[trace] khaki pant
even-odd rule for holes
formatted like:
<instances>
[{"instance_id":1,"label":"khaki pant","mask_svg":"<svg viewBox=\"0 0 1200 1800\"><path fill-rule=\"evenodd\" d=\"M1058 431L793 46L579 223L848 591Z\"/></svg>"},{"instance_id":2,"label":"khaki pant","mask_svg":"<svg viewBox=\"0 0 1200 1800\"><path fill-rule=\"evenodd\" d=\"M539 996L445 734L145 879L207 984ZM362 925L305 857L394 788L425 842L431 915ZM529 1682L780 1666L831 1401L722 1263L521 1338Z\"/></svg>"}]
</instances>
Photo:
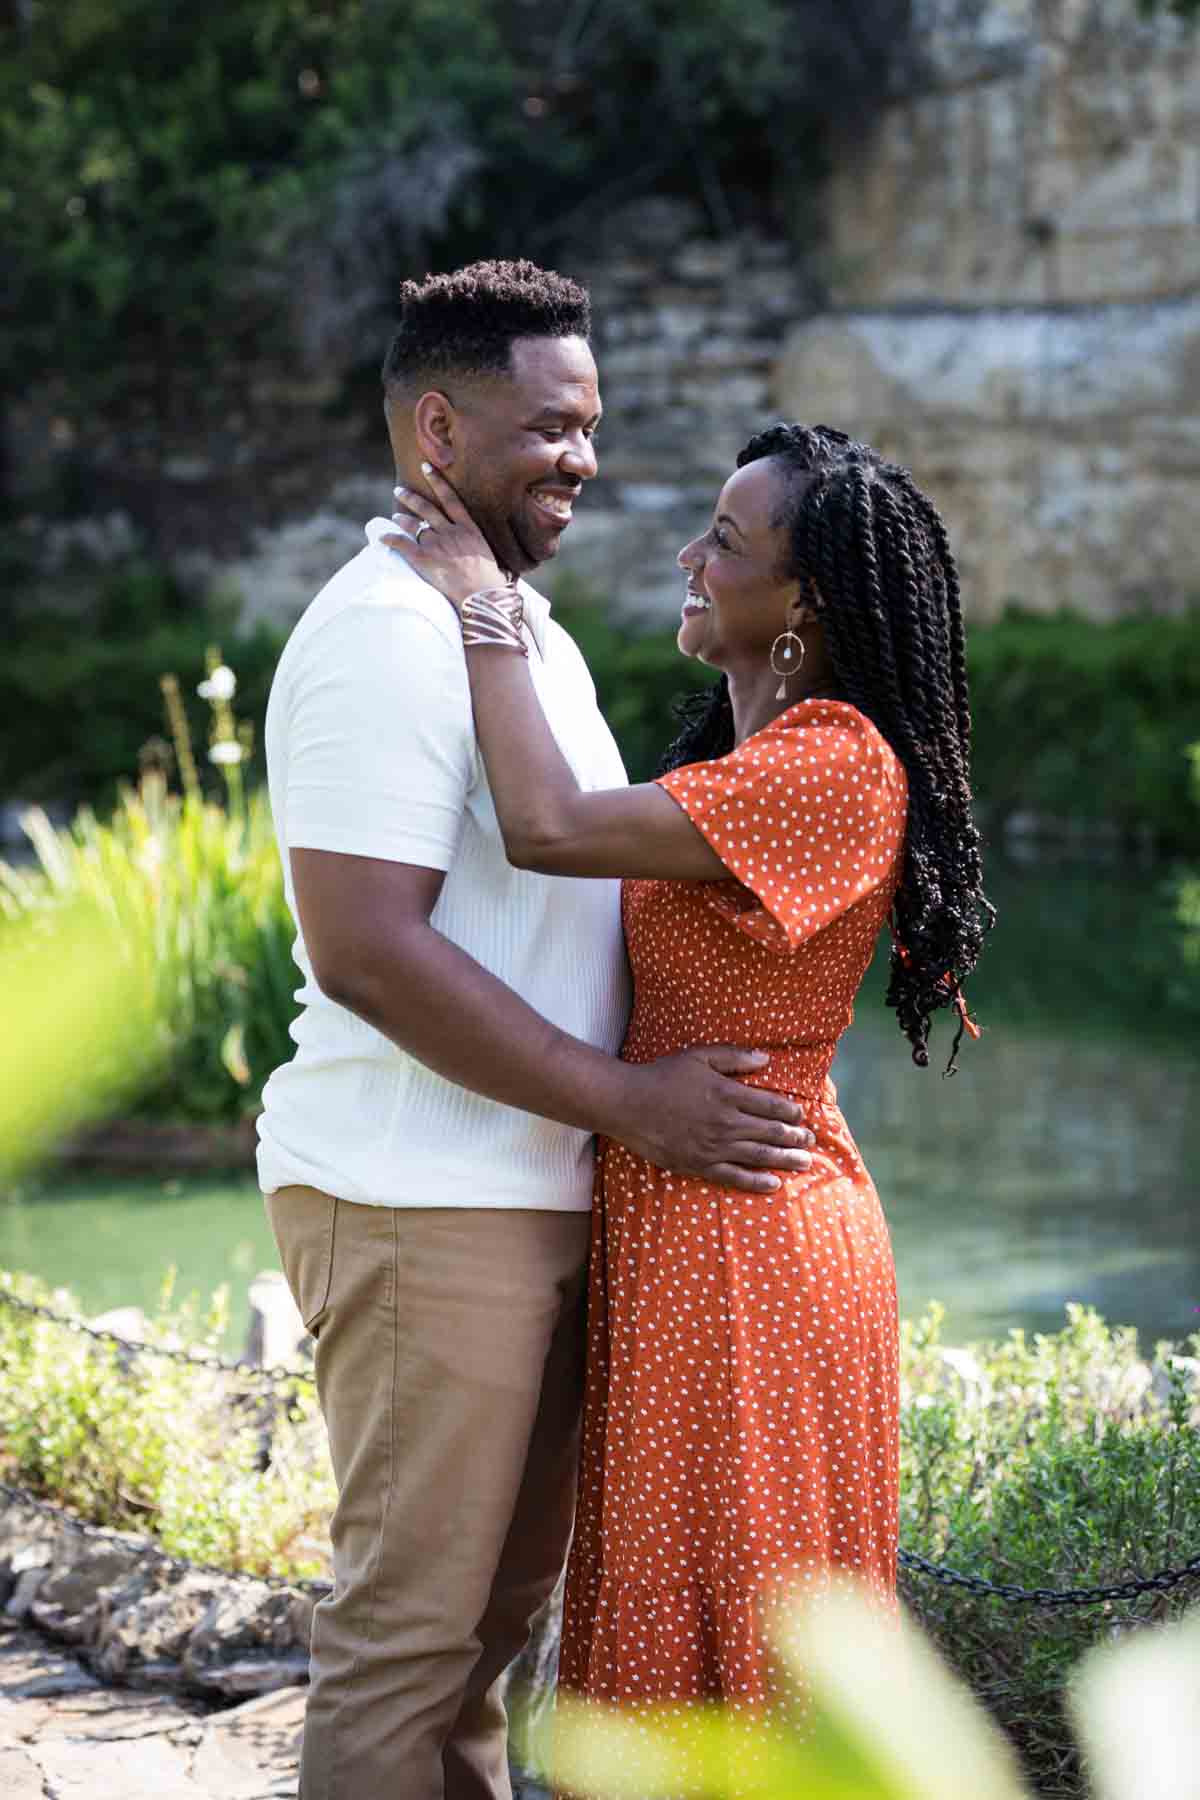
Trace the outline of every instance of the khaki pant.
<instances>
[{"instance_id":1,"label":"khaki pant","mask_svg":"<svg viewBox=\"0 0 1200 1800\"><path fill-rule=\"evenodd\" d=\"M316 1374L339 1494L332 1525L334 1593L315 1608L300 1800L509 1800L505 1716L497 1681L525 1644L531 1618L552 1590L564 1562L574 1504L583 1360L582 1308L588 1226L586 1214L485 1209L399 1209L351 1204L312 1189L294 1186L268 1196L267 1209L290 1287L316 1343Z\"/></svg>"}]
</instances>

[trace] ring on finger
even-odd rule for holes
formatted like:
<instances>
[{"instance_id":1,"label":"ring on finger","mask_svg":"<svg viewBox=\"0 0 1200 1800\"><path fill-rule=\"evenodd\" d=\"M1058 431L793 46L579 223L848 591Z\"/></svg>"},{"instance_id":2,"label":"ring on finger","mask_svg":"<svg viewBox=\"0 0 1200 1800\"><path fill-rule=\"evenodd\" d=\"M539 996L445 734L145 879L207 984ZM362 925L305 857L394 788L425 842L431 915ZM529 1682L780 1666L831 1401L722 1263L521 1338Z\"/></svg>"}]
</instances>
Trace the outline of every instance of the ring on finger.
<instances>
[{"instance_id":1,"label":"ring on finger","mask_svg":"<svg viewBox=\"0 0 1200 1800\"><path fill-rule=\"evenodd\" d=\"M434 528L429 520L422 519L416 528L413 538L414 543L419 544L423 532Z\"/></svg>"}]
</instances>

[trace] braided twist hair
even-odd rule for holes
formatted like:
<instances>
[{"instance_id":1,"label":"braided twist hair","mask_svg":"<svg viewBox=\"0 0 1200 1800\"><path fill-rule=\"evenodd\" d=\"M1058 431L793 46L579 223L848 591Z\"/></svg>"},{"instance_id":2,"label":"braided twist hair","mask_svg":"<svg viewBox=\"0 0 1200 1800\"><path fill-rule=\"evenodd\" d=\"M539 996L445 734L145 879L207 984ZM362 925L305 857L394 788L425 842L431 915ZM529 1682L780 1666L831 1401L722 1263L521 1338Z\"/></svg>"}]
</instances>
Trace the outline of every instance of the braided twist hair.
<instances>
[{"instance_id":1,"label":"braided twist hair","mask_svg":"<svg viewBox=\"0 0 1200 1800\"><path fill-rule=\"evenodd\" d=\"M966 1019L960 986L974 968L996 913L984 892L979 834L972 817L969 772L970 720L959 582L943 521L907 471L832 427L779 424L752 437L737 459L739 468L767 456L777 460L788 487L782 517L791 537L787 575L807 578L842 697L873 721L906 768L910 801L902 871L894 905L888 1006L894 1009L918 1066L927 1066L931 1015L948 1005L958 1008L959 1021L946 1070L953 1074ZM679 704L682 729L663 757L662 770L726 754L734 748L734 723L727 679Z\"/></svg>"}]
</instances>

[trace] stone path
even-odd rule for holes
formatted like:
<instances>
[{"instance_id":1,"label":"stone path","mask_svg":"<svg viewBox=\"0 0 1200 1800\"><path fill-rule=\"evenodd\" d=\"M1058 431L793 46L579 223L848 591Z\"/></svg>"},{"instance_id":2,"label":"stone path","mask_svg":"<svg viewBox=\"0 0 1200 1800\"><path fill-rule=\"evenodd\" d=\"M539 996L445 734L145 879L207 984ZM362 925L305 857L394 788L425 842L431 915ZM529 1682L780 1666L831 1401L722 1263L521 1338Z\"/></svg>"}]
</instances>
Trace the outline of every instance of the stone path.
<instances>
[{"instance_id":1,"label":"stone path","mask_svg":"<svg viewBox=\"0 0 1200 1800\"><path fill-rule=\"evenodd\" d=\"M0 1795L5 1800L293 1800L297 1790L298 1752L306 1689L291 1686L219 1712L178 1695L105 1687L72 1656L0 1614ZM549 1800L543 1789L527 1783L515 1785L516 1800Z\"/></svg>"},{"instance_id":2,"label":"stone path","mask_svg":"<svg viewBox=\"0 0 1200 1800\"><path fill-rule=\"evenodd\" d=\"M297 1752L305 1689L289 1687L219 1712L174 1695L104 1687L74 1659L35 1634L0 1619L0 1794L7 1800L273 1800L293 1800L297 1786Z\"/></svg>"}]
</instances>

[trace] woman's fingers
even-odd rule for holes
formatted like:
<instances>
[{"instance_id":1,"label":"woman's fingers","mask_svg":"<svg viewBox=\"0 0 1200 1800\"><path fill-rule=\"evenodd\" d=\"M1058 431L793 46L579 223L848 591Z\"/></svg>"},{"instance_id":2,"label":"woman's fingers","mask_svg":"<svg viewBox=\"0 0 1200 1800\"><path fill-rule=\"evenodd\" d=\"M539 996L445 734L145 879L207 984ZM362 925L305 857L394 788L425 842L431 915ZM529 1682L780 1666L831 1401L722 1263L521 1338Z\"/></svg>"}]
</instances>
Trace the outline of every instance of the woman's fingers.
<instances>
[{"instance_id":1,"label":"woman's fingers","mask_svg":"<svg viewBox=\"0 0 1200 1800\"><path fill-rule=\"evenodd\" d=\"M449 517L437 501L403 485L397 485L392 491L399 510L412 515L414 522L423 519L435 529L439 523L444 526L450 522Z\"/></svg>"},{"instance_id":2,"label":"woman's fingers","mask_svg":"<svg viewBox=\"0 0 1200 1800\"><path fill-rule=\"evenodd\" d=\"M441 506L447 518L457 523L474 525L474 521L451 482L429 462L423 462L421 468L437 501Z\"/></svg>"},{"instance_id":3,"label":"woman's fingers","mask_svg":"<svg viewBox=\"0 0 1200 1800\"><path fill-rule=\"evenodd\" d=\"M406 555L411 550L417 547L416 538L416 530L420 520L416 514L401 508L391 515L396 528L395 532L384 534L380 541L389 548Z\"/></svg>"}]
</instances>

